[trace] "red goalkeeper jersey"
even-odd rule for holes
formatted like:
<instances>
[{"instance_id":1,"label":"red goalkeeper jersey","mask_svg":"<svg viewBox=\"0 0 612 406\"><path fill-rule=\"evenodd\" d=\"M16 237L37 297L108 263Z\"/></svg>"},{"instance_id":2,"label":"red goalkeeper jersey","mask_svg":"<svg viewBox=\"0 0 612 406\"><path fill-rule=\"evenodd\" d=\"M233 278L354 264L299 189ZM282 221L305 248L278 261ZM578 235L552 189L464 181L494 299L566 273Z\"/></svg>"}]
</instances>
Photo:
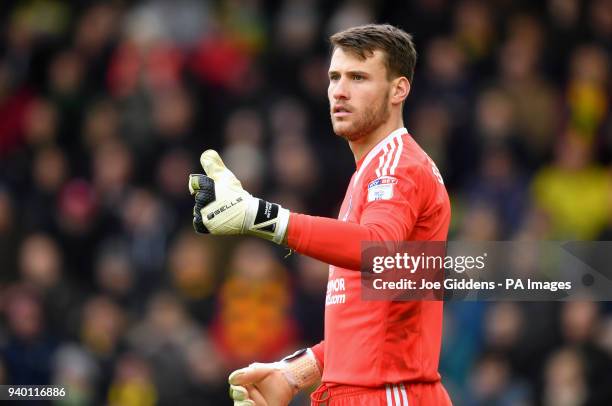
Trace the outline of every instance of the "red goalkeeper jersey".
<instances>
[{"instance_id":1,"label":"red goalkeeper jersey","mask_svg":"<svg viewBox=\"0 0 612 406\"><path fill-rule=\"evenodd\" d=\"M348 188L337 220L297 214L292 214L289 224L288 244L297 251L330 263L326 300L324 341L312 348L323 367L323 383L377 387L388 383L411 382L435 382L440 380L438 366L441 342L443 303L434 301L365 301L361 299L360 266L362 241L446 241L450 219L450 202L440 174L433 162L408 133L404 127L390 134L380 142L359 162Z\"/></svg>"}]
</instances>

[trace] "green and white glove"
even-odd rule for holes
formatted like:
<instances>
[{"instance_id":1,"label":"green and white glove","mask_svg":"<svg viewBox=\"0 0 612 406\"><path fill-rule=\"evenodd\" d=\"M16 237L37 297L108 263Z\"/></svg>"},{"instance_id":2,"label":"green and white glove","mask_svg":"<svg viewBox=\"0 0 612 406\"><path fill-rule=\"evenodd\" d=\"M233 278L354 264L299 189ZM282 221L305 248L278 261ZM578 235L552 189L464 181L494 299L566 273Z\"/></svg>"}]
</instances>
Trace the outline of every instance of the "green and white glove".
<instances>
[{"instance_id":1,"label":"green and white glove","mask_svg":"<svg viewBox=\"0 0 612 406\"><path fill-rule=\"evenodd\" d=\"M321 369L311 349L302 349L276 363L253 363L248 367L232 372L229 377L230 388L229 392L235 406L287 406L300 389L311 387L321 379Z\"/></svg>"},{"instance_id":2,"label":"green and white glove","mask_svg":"<svg viewBox=\"0 0 612 406\"><path fill-rule=\"evenodd\" d=\"M242 188L241 183L225 165L217 152L213 150L207 150L201 155L200 162L206 174L191 174L189 178L189 191L195 198L195 203L193 211L193 225L196 232L201 233L210 233L214 235L231 235L248 234L269 240L279 244L283 243L289 222L289 210L283 208L279 205L256 198Z\"/></svg>"}]
</instances>

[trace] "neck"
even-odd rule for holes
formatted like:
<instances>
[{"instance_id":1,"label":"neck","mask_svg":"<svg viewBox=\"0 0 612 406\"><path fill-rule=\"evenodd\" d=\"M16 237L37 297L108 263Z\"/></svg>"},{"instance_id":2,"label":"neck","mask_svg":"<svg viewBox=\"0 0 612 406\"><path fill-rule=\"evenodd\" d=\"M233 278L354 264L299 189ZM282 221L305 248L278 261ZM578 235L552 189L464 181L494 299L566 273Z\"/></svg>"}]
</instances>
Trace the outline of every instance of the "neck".
<instances>
[{"instance_id":1,"label":"neck","mask_svg":"<svg viewBox=\"0 0 612 406\"><path fill-rule=\"evenodd\" d=\"M356 163L360 160L376 145L393 131L404 126L401 116L394 120L389 120L384 124L379 127L372 132L356 140L349 141L349 146L354 156Z\"/></svg>"}]
</instances>

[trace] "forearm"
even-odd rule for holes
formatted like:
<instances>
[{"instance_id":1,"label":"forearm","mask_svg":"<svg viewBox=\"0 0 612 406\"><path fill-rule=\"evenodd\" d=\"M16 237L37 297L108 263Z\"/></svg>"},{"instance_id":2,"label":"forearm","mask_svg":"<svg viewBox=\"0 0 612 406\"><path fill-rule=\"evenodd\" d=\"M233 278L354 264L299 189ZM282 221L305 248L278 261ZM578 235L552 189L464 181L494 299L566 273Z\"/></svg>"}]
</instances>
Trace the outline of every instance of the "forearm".
<instances>
[{"instance_id":1,"label":"forearm","mask_svg":"<svg viewBox=\"0 0 612 406\"><path fill-rule=\"evenodd\" d=\"M287 236L287 245L295 251L338 267L355 270L360 270L362 241L372 241L401 240L402 230L397 230L390 221L384 226L377 224L358 224L327 218L291 213L289 221Z\"/></svg>"},{"instance_id":2,"label":"forearm","mask_svg":"<svg viewBox=\"0 0 612 406\"><path fill-rule=\"evenodd\" d=\"M311 350L315 357L322 371L324 367L324 359L325 341L322 341L317 344L311 347Z\"/></svg>"}]
</instances>

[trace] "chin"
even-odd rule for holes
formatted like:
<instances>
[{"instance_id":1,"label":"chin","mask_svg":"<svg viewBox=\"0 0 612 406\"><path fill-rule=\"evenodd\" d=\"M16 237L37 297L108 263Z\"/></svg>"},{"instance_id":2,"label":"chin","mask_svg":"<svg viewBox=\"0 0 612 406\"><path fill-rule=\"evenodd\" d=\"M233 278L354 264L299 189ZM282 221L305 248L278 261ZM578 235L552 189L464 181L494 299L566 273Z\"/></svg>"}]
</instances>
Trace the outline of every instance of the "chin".
<instances>
[{"instance_id":1,"label":"chin","mask_svg":"<svg viewBox=\"0 0 612 406\"><path fill-rule=\"evenodd\" d=\"M335 134L341 137L346 138L346 134L348 134L352 131L350 131L350 126L345 123L339 122L332 122L332 126Z\"/></svg>"},{"instance_id":2,"label":"chin","mask_svg":"<svg viewBox=\"0 0 612 406\"><path fill-rule=\"evenodd\" d=\"M350 125L340 125L334 124L333 127L334 131L336 135L345 139L349 141L353 141L361 137L360 136L360 135L354 131L353 130Z\"/></svg>"}]
</instances>

